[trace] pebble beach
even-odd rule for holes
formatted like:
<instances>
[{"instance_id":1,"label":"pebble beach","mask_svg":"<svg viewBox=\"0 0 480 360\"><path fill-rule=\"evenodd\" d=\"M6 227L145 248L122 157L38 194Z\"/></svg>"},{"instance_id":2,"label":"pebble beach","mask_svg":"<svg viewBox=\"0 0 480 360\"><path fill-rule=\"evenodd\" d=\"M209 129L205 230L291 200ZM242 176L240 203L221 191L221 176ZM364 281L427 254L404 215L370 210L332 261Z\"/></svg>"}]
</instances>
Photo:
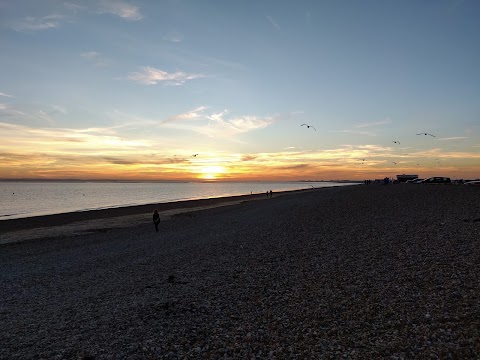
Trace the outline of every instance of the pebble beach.
<instances>
[{"instance_id":1,"label":"pebble beach","mask_svg":"<svg viewBox=\"0 0 480 360\"><path fill-rule=\"evenodd\" d=\"M160 231L156 234L152 221L153 205L133 208L0 222L0 256L0 359L476 359L480 358L480 188L476 186L397 184L393 185L359 185L279 193L270 198L260 196L189 203L187 210L175 211L175 204L160 209Z\"/></svg>"}]
</instances>

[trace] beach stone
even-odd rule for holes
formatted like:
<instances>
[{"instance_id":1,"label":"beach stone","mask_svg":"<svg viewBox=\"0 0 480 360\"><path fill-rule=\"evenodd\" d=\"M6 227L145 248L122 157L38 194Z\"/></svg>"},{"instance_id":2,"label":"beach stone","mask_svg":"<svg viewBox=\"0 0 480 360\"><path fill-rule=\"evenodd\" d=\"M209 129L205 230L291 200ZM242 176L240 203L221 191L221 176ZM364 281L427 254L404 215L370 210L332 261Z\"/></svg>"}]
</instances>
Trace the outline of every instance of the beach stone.
<instances>
[{"instance_id":1,"label":"beach stone","mask_svg":"<svg viewBox=\"0 0 480 360\"><path fill-rule=\"evenodd\" d=\"M479 359L480 306L477 299L480 280L480 252L477 223L463 221L465 214L478 214L478 191L469 187L445 186L359 186L325 189L277 196L269 201L258 201L199 211L192 217L178 217L162 221L162 242L140 224L132 223L127 227L64 237L52 237L0 247L0 359L51 358L75 358L80 354L98 359L261 358L298 358L353 359L392 358L403 359L450 358Z\"/></svg>"}]
</instances>

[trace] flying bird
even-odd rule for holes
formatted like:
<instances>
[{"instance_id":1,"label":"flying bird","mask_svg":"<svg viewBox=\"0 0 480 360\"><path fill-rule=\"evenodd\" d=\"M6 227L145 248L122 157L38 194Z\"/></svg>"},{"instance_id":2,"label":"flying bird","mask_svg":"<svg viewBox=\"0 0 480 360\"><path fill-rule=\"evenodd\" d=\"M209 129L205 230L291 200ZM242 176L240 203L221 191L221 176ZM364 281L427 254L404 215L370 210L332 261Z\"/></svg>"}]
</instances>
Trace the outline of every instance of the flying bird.
<instances>
[{"instance_id":1,"label":"flying bird","mask_svg":"<svg viewBox=\"0 0 480 360\"><path fill-rule=\"evenodd\" d=\"M393 161L391 162L396 165L397 165L397 163Z\"/></svg>"},{"instance_id":2,"label":"flying bird","mask_svg":"<svg viewBox=\"0 0 480 360\"><path fill-rule=\"evenodd\" d=\"M193 154L192 157L195 157L200 154Z\"/></svg>"},{"instance_id":3,"label":"flying bird","mask_svg":"<svg viewBox=\"0 0 480 360\"><path fill-rule=\"evenodd\" d=\"M415 135L423 135L428 136L426 135L433 137L437 137L435 135L428 133L419 133Z\"/></svg>"},{"instance_id":4,"label":"flying bird","mask_svg":"<svg viewBox=\"0 0 480 360\"><path fill-rule=\"evenodd\" d=\"M400 145L400 142L398 141L394 141L392 142Z\"/></svg>"},{"instance_id":5,"label":"flying bird","mask_svg":"<svg viewBox=\"0 0 480 360\"><path fill-rule=\"evenodd\" d=\"M312 126L307 124L303 124L300 126L307 126L307 128L312 128L316 131L315 127Z\"/></svg>"}]
</instances>

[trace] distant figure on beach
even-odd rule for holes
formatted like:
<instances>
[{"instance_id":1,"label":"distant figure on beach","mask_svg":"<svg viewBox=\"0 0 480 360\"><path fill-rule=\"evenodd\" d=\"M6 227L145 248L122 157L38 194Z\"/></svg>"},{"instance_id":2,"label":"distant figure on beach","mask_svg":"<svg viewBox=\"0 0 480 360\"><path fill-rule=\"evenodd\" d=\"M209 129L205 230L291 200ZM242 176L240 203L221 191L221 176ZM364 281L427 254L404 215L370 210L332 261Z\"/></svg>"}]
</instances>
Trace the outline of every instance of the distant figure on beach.
<instances>
[{"instance_id":1,"label":"distant figure on beach","mask_svg":"<svg viewBox=\"0 0 480 360\"><path fill-rule=\"evenodd\" d=\"M272 198L273 193L271 189L270 191L269 195L270 193L270 198Z\"/></svg>"},{"instance_id":2,"label":"distant figure on beach","mask_svg":"<svg viewBox=\"0 0 480 360\"><path fill-rule=\"evenodd\" d=\"M155 209L153 215L153 220L155 227L157 233L159 231L158 227L160 223L160 217L158 212L157 209Z\"/></svg>"}]
</instances>

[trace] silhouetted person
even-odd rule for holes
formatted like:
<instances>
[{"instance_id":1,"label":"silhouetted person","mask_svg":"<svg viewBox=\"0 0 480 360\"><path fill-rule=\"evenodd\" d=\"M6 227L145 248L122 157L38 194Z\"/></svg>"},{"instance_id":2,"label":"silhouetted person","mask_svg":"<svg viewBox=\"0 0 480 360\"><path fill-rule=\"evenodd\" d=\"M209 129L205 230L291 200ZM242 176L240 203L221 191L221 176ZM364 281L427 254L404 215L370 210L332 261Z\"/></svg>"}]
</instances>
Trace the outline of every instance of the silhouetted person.
<instances>
[{"instance_id":1,"label":"silhouetted person","mask_svg":"<svg viewBox=\"0 0 480 360\"><path fill-rule=\"evenodd\" d=\"M270 190L270 198L272 198L273 192L272 194L272 190Z\"/></svg>"},{"instance_id":2,"label":"silhouetted person","mask_svg":"<svg viewBox=\"0 0 480 360\"><path fill-rule=\"evenodd\" d=\"M153 215L153 220L155 227L157 233L159 231L158 227L160 223L160 217L158 212L157 209L155 209Z\"/></svg>"}]
</instances>

